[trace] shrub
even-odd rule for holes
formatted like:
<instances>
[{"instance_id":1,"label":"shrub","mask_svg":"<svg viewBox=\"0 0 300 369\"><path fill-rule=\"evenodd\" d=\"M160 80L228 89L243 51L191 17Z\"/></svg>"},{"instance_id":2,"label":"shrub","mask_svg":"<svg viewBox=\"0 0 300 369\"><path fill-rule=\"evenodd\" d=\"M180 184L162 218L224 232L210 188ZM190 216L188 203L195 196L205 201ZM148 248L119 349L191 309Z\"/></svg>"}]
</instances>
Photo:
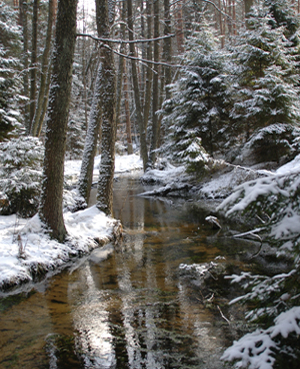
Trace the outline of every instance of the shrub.
<instances>
[{"instance_id":1,"label":"shrub","mask_svg":"<svg viewBox=\"0 0 300 369\"><path fill-rule=\"evenodd\" d=\"M16 213L23 217L28 217L32 216L37 212L41 188L42 172L41 168L44 149L42 144L37 138L29 137L22 137L0 143L0 214L5 215Z\"/></svg>"}]
</instances>

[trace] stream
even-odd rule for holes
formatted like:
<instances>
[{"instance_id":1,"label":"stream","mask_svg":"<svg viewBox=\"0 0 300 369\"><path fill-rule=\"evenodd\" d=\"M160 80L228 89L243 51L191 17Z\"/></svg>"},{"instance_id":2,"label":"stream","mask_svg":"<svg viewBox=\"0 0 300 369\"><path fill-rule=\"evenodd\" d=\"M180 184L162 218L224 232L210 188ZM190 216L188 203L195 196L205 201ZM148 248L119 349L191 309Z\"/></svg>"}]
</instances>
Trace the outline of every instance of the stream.
<instances>
[{"instance_id":1,"label":"stream","mask_svg":"<svg viewBox=\"0 0 300 369\"><path fill-rule=\"evenodd\" d=\"M210 301L214 298L213 294L202 288L195 277L180 272L184 266L220 260L224 257L235 265L242 265L238 252L242 242L219 236L204 220L206 214L193 211L193 201L181 199L164 199L146 198L136 195L146 190L139 180L125 177L114 182L114 217L120 219L126 232L123 243L114 250L111 244L96 250L89 256L80 259L64 271L36 284L33 289L4 297L0 301L0 368L51 368L104 368L130 369L187 368L220 369L225 367L219 358L235 337L236 330L229 323L229 310L222 310L230 297L219 296L218 304L210 309ZM216 283L224 283L215 277ZM231 310L231 314L240 314Z\"/></svg>"}]
</instances>

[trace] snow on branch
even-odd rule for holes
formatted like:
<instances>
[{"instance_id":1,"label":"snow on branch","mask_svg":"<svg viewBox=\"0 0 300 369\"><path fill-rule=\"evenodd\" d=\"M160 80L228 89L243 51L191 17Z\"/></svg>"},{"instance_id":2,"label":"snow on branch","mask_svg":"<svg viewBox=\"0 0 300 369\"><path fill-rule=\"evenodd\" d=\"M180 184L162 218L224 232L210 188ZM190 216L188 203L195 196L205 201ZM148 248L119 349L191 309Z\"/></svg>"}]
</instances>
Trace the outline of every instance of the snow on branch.
<instances>
[{"instance_id":1,"label":"snow on branch","mask_svg":"<svg viewBox=\"0 0 300 369\"><path fill-rule=\"evenodd\" d=\"M293 333L299 336L300 332L300 328L299 324L300 320L300 306L296 306L282 313L274 319L274 325L265 330L259 329L242 337L240 340L234 342L232 346L225 351L221 359L225 361L235 361L235 367L238 368L261 369L273 369L273 366L276 360L276 353L279 353L280 347L279 343L282 338L286 338Z\"/></svg>"}]
</instances>

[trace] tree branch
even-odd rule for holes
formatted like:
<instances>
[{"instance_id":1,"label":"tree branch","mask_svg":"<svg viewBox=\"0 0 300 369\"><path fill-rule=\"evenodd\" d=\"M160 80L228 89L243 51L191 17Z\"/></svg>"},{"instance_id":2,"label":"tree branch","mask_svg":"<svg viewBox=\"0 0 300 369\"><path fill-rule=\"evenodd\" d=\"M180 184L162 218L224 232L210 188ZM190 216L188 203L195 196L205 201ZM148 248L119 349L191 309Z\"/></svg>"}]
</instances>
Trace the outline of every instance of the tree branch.
<instances>
[{"instance_id":1,"label":"tree branch","mask_svg":"<svg viewBox=\"0 0 300 369\"><path fill-rule=\"evenodd\" d=\"M175 37L175 35L174 34L166 35L160 37L149 39L126 40L118 39L111 39L95 37L95 36L88 34L80 33L75 36L77 37L87 37L91 38L96 41L99 41L104 43L108 42L110 43L127 44L144 43L153 42L161 40L168 38Z\"/></svg>"}]
</instances>

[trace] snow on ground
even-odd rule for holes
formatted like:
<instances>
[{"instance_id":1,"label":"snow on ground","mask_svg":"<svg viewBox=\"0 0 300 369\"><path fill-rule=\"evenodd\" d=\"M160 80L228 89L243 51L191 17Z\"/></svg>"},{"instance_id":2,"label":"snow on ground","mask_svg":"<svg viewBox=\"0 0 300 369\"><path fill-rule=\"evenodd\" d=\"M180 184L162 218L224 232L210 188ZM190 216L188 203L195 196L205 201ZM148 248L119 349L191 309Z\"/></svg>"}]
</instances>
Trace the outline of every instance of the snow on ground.
<instances>
[{"instance_id":1,"label":"snow on ground","mask_svg":"<svg viewBox=\"0 0 300 369\"><path fill-rule=\"evenodd\" d=\"M50 270L62 265L74 256L87 253L98 245L92 240L95 238L108 240L111 236L115 221L97 210L95 206L91 208L73 213L65 210L64 215L66 227L70 237L69 243L61 244L51 239L43 232L38 215L29 220L19 219L15 215L7 216L0 216L0 289L9 284L17 284L23 281L29 281L42 270ZM178 182L187 177L184 166L175 167L167 163L163 170L154 169L144 174L142 179L166 185L171 182ZM125 156L116 155L115 176L128 172L141 174L142 162L138 154ZM204 185L201 190L206 192L206 196L214 197L221 187L234 187L237 183L235 177L240 178L240 174L233 170L231 174L225 174ZM65 174L75 184L80 172L81 161L66 161ZM291 172L300 171L300 156L289 163L277 170L277 172L269 175L280 175ZM94 175L98 175L100 156L95 158Z\"/></svg>"},{"instance_id":2,"label":"snow on ground","mask_svg":"<svg viewBox=\"0 0 300 369\"><path fill-rule=\"evenodd\" d=\"M117 154L115 158L115 177L123 173L136 171L140 171L143 167L142 161L139 155L135 154L129 155L121 155L123 156ZM67 160L65 163L65 176L72 178L76 180L80 173L81 165L81 160ZM94 164L94 177L97 177L99 173L99 166L101 158L101 154L95 157Z\"/></svg>"},{"instance_id":3,"label":"snow on ground","mask_svg":"<svg viewBox=\"0 0 300 369\"><path fill-rule=\"evenodd\" d=\"M68 242L62 244L50 239L43 231L41 222L37 215L30 219L18 219L16 215L6 216L0 216L0 289L10 285L14 285L32 280L33 276L61 266L75 257L89 252L98 245L93 239L98 239L108 242L112 236L112 231L116 221L98 210L94 205L93 207L74 213L67 211L64 212L64 217L65 223L69 236ZM116 155L116 174L139 170L142 168L142 163L138 155L120 156ZM65 170L65 175L75 182L80 172L81 161L66 161ZM99 166L100 156L96 156L94 171L96 176Z\"/></svg>"}]
</instances>

